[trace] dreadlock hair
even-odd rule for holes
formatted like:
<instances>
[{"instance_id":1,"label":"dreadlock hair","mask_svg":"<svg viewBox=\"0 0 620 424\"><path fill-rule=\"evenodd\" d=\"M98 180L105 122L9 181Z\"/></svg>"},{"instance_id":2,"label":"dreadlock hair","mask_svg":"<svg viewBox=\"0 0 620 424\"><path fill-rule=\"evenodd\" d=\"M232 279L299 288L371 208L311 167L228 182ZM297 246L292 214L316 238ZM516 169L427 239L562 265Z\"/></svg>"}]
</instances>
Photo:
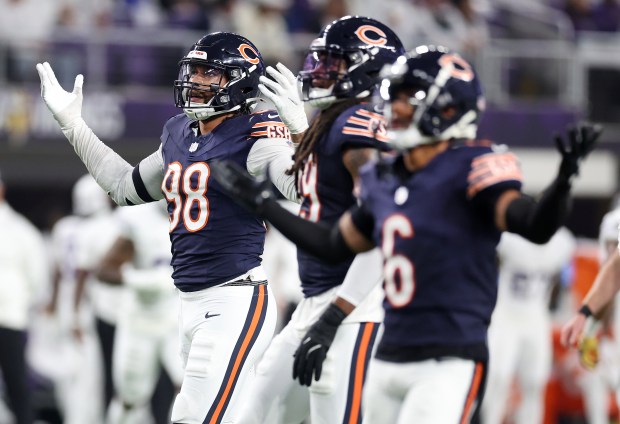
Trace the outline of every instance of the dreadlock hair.
<instances>
[{"instance_id":1,"label":"dreadlock hair","mask_svg":"<svg viewBox=\"0 0 620 424\"><path fill-rule=\"evenodd\" d=\"M299 193L299 185L298 183L299 177L309 157L318 141L325 133L329 131L336 120L341 113L350 107L363 101L363 99L351 98L334 104L320 113L313 121L297 147L293 156L294 162L290 169L286 171L286 175L295 175L295 184Z\"/></svg>"}]
</instances>

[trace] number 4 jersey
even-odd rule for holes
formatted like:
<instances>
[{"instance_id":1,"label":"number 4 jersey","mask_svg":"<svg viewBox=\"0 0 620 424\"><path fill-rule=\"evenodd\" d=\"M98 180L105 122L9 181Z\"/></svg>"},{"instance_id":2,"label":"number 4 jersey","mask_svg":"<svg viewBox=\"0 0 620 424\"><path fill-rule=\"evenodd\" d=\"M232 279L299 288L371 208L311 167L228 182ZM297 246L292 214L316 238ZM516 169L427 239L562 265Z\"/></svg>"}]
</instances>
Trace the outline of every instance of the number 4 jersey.
<instances>
[{"instance_id":1,"label":"number 4 jersey","mask_svg":"<svg viewBox=\"0 0 620 424\"><path fill-rule=\"evenodd\" d=\"M266 111L260 113L236 116L222 122L209 134L198 136L195 123L183 115L174 116L165 125L161 139L165 175L162 184L162 190L168 202L172 248L173 277L176 285L181 291L197 291L229 281L260 265L264 242L265 226L259 217L240 206L220 190L217 182L210 177L209 161L218 160L230 160L247 169L253 175L260 174L267 162L290 163L293 151L288 130L274 111ZM289 181L290 191L294 191L294 178L282 176L281 179Z\"/></svg>"},{"instance_id":2,"label":"number 4 jersey","mask_svg":"<svg viewBox=\"0 0 620 424\"><path fill-rule=\"evenodd\" d=\"M516 157L509 152L498 152L487 146L471 145L455 145L434 158L426 167L413 174L405 170L401 156L390 164L389 172L382 166L364 168L362 174L362 212L368 214L374 223L372 234L367 234L383 250L385 287L385 331L378 349L377 358L396 362L422 360L435 357L450 356L476 360L486 360L488 355L486 347L487 329L497 297L497 271L495 250L501 233L496 227L493 212L496 198L503 190L521 188L521 174Z\"/></svg>"}]
</instances>

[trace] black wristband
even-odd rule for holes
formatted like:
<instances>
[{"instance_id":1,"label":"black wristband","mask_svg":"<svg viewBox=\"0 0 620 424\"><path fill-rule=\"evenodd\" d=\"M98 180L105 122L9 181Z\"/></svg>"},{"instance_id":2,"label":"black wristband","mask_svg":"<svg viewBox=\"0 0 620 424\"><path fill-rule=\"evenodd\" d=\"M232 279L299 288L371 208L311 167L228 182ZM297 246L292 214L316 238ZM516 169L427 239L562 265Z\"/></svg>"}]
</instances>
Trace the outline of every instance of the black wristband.
<instances>
[{"instance_id":1,"label":"black wristband","mask_svg":"<svg viewBox=\"0 0 620 424\"><path fill-rule=\"evenodd\" d=\"M590 308L587 304L583 304L579 310L578 312L582 314L587 318L593 315L593 314Z\"/></svg>"},{"instance_id":2,"label":"black wristband","mask_svg":"<svg viewBox=\"0 0 620 424\"><path fill-rule=\"evenodd\" d=\"M328 324L336 327L340 325L343 320L347 317L347 314L339 307L335 304L331 303L322 315L320 319Z\"/></svg>"}]
</instances>

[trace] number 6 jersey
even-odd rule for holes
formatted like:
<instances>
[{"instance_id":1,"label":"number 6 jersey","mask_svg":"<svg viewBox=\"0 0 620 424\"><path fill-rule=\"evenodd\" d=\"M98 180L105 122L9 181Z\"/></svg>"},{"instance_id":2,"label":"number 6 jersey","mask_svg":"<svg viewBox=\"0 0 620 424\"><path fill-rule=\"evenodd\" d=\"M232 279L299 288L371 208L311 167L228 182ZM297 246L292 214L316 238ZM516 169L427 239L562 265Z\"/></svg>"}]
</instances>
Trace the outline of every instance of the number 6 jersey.
<instances>
[{"instance_id":1,"label":"number 6 jersey","mask_svg":"<svg viewBox=\"0 0 620 424\"><path fill-rule=\"evenodd\" d=\"M389 164L391 172L381 171L381 167L365 167L362 173L361 213L367 214L375 225L367 236L381 247L384 255L385 301L385 331L377 351L377 358L395 362L423 360L435 357L449 356L477 360L487 360L487 329L497 296L497 268L495 260L495 251L501 232L496 228L493 212L496 198L504 190L521 188L521 175L516 157L509 152L497 152L486 146L455 145L437 156L422 170L412 173L405 170L401 157Z\"/></svg>"}]
</instances>

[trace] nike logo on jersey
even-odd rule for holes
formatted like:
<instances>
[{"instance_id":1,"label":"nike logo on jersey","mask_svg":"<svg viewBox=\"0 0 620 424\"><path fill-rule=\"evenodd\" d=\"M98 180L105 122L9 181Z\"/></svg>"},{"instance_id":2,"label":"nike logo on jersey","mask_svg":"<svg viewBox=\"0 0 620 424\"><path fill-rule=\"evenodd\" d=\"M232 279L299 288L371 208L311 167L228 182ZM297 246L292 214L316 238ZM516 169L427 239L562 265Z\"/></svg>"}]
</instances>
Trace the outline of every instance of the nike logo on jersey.
<instances>
[{"instance_id":1,"label":"nike logo on jersey","mask_svg":"<svg viewBox=\"0 0 620 424\"><path fill-rule=\"evenodd\" d=\"M197 149L199 144L196 142L195 142L191 144L189 148L189 152L195 152Z\"/></svg>"},{"instance_id":2,"label":"nike logo on jersey","mask_svg":"<svg viewBox=\"0 0 620 424\"><path fill-rule=\"evenodd\" d=\"M278 117L278 114L274 114L274 115L269 114L266 116L270 119L273 119Z\"/></svg>"},{"instance_id":3,"label":"nike logo on jersey","mask_svg":"<svg viewBox=\"0 0 620 424\"><path fill-rule=\"evenodd\" d=\"M205 319L211 318L213 317L220 316L220 314L209 314L208 311L205 315Z\"/></svg>"}]
</instances>

